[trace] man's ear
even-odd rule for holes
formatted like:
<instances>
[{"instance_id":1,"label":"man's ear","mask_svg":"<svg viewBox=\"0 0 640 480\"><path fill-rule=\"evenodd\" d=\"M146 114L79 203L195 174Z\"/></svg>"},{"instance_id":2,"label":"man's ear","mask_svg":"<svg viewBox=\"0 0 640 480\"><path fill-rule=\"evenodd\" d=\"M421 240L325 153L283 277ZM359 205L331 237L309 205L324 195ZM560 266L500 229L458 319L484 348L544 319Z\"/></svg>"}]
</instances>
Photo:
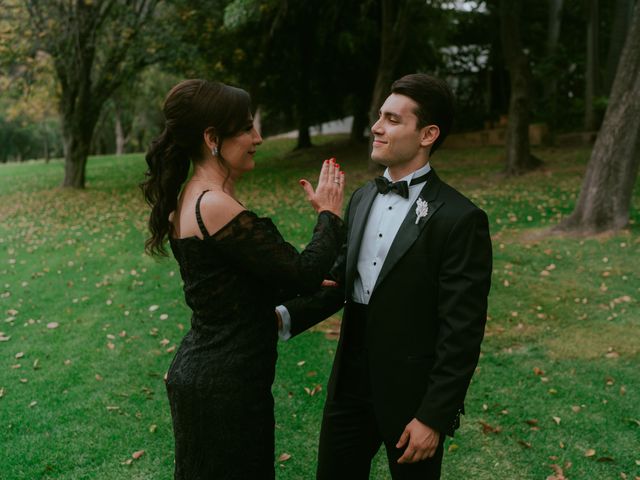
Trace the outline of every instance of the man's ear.
<instances>
[{"instance_id":1,"label":"man's ear","mask_svg":"<svg viewBox=\"0 0 640 480\"><path fill-rule=\"evenodd\" d=\"M431 146L436 141L440 134L439 126L435 125L427 125L421 129L421 141L420 139L421 146L426 147Z\"/></svg>"}]
</instances>

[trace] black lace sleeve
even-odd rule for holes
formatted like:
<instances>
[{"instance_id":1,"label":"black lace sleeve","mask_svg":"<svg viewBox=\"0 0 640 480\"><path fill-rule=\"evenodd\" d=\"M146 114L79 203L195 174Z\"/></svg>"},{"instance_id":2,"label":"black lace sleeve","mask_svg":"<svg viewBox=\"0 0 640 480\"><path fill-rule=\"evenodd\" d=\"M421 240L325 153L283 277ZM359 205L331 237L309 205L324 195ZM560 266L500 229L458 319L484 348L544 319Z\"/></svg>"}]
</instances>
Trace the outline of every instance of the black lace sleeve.
<instances>
[{"instance_id":1,"label":"black lace sleeve","mask_svg":"<svg viewBox=\"0 0 640 480\"><path fill-rule=\"evenodd\" d=\"M268 218L262 218L249 211L244 211L220 231L213 235L217 246L225 257L252 275L260 278L277 290L282 298L287 298L298 294L311 292L317 289L331 268L346 237L346 230L344 222L338 216L326 211L321 212L318 217L311 240L301 254L290 244L285 241L272 221Z\"/></svg>"}]
</instances>

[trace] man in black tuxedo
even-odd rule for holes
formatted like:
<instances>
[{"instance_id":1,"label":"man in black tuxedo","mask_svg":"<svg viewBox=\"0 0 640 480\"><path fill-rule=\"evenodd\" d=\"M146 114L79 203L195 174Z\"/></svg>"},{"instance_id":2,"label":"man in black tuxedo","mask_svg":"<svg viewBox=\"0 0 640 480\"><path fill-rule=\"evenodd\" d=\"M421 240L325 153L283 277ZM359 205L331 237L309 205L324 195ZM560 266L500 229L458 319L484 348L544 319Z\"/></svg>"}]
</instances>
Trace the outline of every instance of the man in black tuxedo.
<instances>
[{"instance_id":1,"label":"man in black tuxedo","mask_svg":"<svg viewBox=\"0 0 640 480\"><path fill-rule=\"evenodd\" d=\"M424 74L410 74L396 81L380 112L379 120L372 127L373 142L372 159L387 168L382 176L355 191L347 208L348 240L332 272L333 286L325 286L314 295L296 298L276 308L282 321L281 338L285 339L301 332L344 307L341 333L328 388L320 438L317 478L323 480L368 479L371 461L381 444L385 446L393 479L439 479L445 438L458 427L466 392L477 364L485 326L492 268L492 256L487 214L438 177L428 161L450 131L453 117L453 94L445 82ZM305 184L308 195L314 192Z\"/></svg>"}]
</instances>

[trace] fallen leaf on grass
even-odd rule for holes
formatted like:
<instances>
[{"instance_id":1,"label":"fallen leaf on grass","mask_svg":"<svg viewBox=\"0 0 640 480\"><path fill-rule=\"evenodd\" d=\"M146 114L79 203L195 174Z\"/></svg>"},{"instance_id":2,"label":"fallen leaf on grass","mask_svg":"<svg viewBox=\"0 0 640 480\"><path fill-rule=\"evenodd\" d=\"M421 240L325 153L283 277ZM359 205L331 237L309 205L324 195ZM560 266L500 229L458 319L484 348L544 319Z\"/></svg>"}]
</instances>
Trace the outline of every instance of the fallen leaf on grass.
<instances>
[{"instance_id":1,"label":"fallen leaf on grass","mask_svg":"<svg viewBox=\"0 0 640 480\"><path fill-rule=\"evenodd\" d=\"M518 444L519 444L525 448L532 448L532 444L523 440L517 440Z\"/></svg>"},{"instance_id":2,"label":"fallen leaf on grass","mask_svg":"<svg viewBox=\"0 0 640 480\"><path fill-rule=\"evenodd\" d=\"M151 426L150 424L149 431L151 433L155 433L157 429L157 425L156 424L152 424Z\"/></svg>"},{"instance_id":3,"label":"fallen leaf on grass","mask_svg":"<svg viewBox=\"0 0 640 480\"><path fill-rule=\"evenodd\" d=\"M460 447L457 444L453 443L451 443L448 448L448 452L452 452L457 450Z\"/></svg>"},{"instance_id":4,"label":"fallen leaf on grass","mask_svg":"<svg viewBox=\"0 0 640 480\"><path fill-rule=\"evenodd\" d=\"M132 458L135 460L136 460L143 456L145 452L145 450L140 450L138 451L137 451L132 454Z\"/></svg>"},{"instance_id":5,"label":"fallen leaf on grass","mask_svg":"<svg viewBox=\"0 0 640 480\"><path fill-rule=\"evenodd\" d=\"M288 453L282 453L278 458L278 462L283 462L288 461L291 457L292 456Z\"/></svg>"},{"instance_id":6,"label":"fallen leaf on grass","mask_svg":"<svg viewBox=\"0 0 640 480\"><path fill-rule=\"evenodd\" d=\"M496 434L501 432L502 428L499 426L494 427L487 423L481 420L478 422L481 424L482 428L482 433L485 434L492 433L496 433Z\"/></svg>"},{"instance_id":7,"label":"fallen leaf on grass","mask_svg":"<svg viewBox=\"0 0 640 480\"><path fill-rule=\"evenodd\" d=\"M587 457L592 457L596 455L596 450L594 449L589 449L585 451L584 456Z\"/></svg>"},{"instance_id":8,"label":"fallen leaf on grass","mask_svg":"<svg viewBox=\"0 0 640 480\"><path fill-rule=\"evenodd\" d=\"M38 402L36 401L32 401L29 405L30 409L31 408L37 405Z\"/></svg>"},{"instance_id":9,"label":"fallen leaf on grass","mask_svg":"<svg viewBox=\"0 0 640 480\"><path fill-rule=\"evenodd\" d=\"M563 470L559 465L555 464L550 464L551 468L555 471L554 475L552 475L548 476L546 480L567 480L565 476L564 475Z\"/></svg>"},{"instance_id":10,"label":"fallen leaf on grass","mask_svg":"<svg viewBox=\"0 0 640 480\"><path fill-rule=\"evenodd\" d=\"M95 374L95 380L98 381L102 381L103 379L103 377L99 374Z\"/></svg>"},{"instance_id":11,"label":"fallen leaf on grass","mask_svg":"<svg viewBox=\"0 0 640 480\"><path fill-rule=\"evenodd\" d=\"M322 389L321 385L317 384L313 389L311 389L308 387L304 387L305 392L309 395L312 396L321 391Z\"/></svg>"},{"instance_id":12,"label":"fallen leaf on grass","mask_svg":"<svg viewBox=\"0 0 640 480\"><path fill-rule=\"evenodd\" d=\"M574 413L576 413L580 412L581 408L580 406L572 406L571 408Z\"/></svg>"},{"instance_id":13,"label":"fallen leaf on grass","mask_svg":"<svg viewBox=\"0 0 640 480\"><path fill-rule=\"evenodd\" d=\"M59 327L59 323L57 322L50 322L45 326L49 329L55 329Z\"/></svg>"},{"instance_id":14,"label":"fallen leaf on grass","mask_svg":"<svg viewBox=\"0 0 640 480\"><path fill-rule=\"evenodd\" d=\"M15 354L15 358L18 359L19 359L23 357L24 357L24 352L19 352Z\"/></svg>"},{"instance_id":15,"label":"fallen leaf on grass","mask_svg":"<svg viewBox=\"0 0 640 480\"><path fill-rule=\"evenodd\" d=\"M561 418L556 416L552 416L553 421L558 425L560 424L561 420Z\"/></svg>"},{"instance_id":16,"label":"fallen leaf on grass","mask_svg":"<svg viewBox=\"0 0 640 480\"><path fill-rule=\"evenodd\" d=\"M4 397L5 391L5 389L4 388L0 388L0 398Z\"/></svg>"},{"instance_id":17,"label":"fallen leaf on grass","mask_svg":"<svg viewBox=\"0 0 640 480\"><path fill-rule=\"evenodd\" d=\"M544 375L545 372L541 369L537 367L534 367L533 370L534 374L539 376Z\"/></svg>"},{"instance_id":18,"label":"fallen leaf on grass","mask_svg":"<svg viewBox=\"0 0 640 480\"><path fill-rule=\"evenodd\" d=\"M303 360L298 362L297 361L297 366L302 366L307 362Z\"/></svg>"},{"instance_id":19,"label":"fallen leaf on grass","mask_svg":"<svg viewBox=\"0 0 640 480\"><path fill-rule=\"evenodd\" d=\"M599 457L597 460L597 462L603 463L610 462L614 462L615 460L611 457Z\"/></svg>"}]
</instances>

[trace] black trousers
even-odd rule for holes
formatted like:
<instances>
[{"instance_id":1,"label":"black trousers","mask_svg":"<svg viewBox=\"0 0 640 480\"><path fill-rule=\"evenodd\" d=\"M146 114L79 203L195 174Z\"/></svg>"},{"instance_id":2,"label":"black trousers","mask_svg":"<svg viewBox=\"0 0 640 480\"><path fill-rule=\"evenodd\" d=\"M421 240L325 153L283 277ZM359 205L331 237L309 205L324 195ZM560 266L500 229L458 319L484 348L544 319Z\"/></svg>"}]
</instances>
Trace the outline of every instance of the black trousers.
<instances>
[{"instance_id":1,"label":"black trousers","mask_svg":"<svg viewBox=\"0 0 640 480\"><path fill-rule=\"evenodd\" d=\"M420 462L408 464L398 464L397 461L404 452L406 446L398 450L395 445L399 439L384 439L377 427L378 423L373 409L366 349L364 345L364 336L366 329L366 305L348 304L346 314L350 315L349 326L353 329L344 332L343 351L338 382L335 386L335 396L325 404L321 429L317 475L317 480L369 480L371 462L381 445L385 446L391 474L394 480L440 480L444 435L441 436L440 443L433 457Z\"/></svg>"}]
</instances>

